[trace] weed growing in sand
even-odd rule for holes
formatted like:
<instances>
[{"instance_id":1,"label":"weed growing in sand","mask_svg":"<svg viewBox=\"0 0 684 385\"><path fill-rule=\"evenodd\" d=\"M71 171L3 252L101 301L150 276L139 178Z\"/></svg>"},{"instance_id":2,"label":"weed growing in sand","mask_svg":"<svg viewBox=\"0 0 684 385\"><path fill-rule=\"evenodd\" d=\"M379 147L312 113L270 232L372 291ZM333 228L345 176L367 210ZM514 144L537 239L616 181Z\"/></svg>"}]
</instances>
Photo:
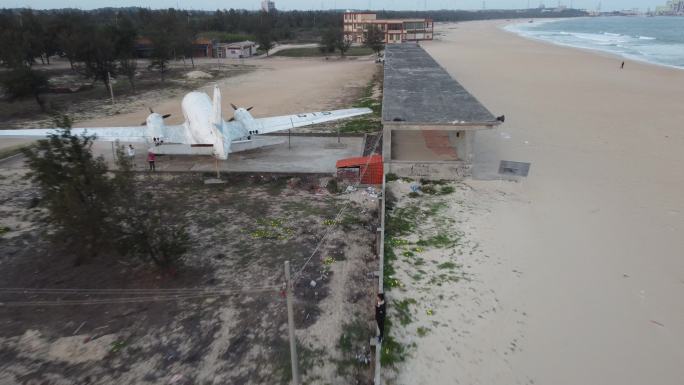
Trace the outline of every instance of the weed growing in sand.
<instances>
[{"instance_id":1,"label":"weed growing in sand","mask_svg":"<svg viewBox=\"0 0 684 385\"><path fill-rule=\"evenodd\" d=\"M430 330L429 328L423 327L418 327L417 329L417 333L419 337L423 337L427 335Z\"/></svg>"},{"instance_id":2,"label":"weed growing in sand","mask_svg":"<svg viewBox=\"0 0 684 385\"><path fill-rule=\"evenodd\" d=\"M408 347L398 342L392 335L392 323L389 317L385 322L385 337L382 343L381 358L381 364L384 366L393 367L399 363L405 361L408 356Z\"/></svg>"},{"instance_id":3,"label":"weed growing in sand","mask_svg":"<svg viewBox=\"0 0 684 385\"><path fill-rule=\"evenodd\" d=\"M388 173L387 175L386 173L386 181L389 182L395 181L399 179L399 176L398 178L397 174L392 173Z\"/></svg>"},{"instance_id":4,"label":"weed growing in sand","mask_svg":"<svg viewBox=\"0 0 684 385\"><path fill-rule=\"evenodd\" d=\"M337 365L337 371L340 376L357 376L359 371L366 367L370 364L370 353L367 348L369 337L373 335L373 331L367 323L356 317L352 322L342 325L342 333L338 339L337 346L342 354L342 358L334 361Z\"/></svg>"},{"instance_id":5,"label":"weed growing in sand","mask_svg":"<svg viewBox=\"0 0 684 385\"><path fill-rule=\"evenodd\" d=\"M417 219L421 212L418 206L414 205L410 205L405 207L397 208L394 210L392 215L388 215L386 219L386 233L393 237L407 235L411 233L415 228Z\"/></svg>"},{"instance_id":6,"label":"weed growing in sand","mask_svg":"<svg viewBox=\"0 0 684 385\"><path fill-rule=\"evenodd\" d=\"M278 218L266 219L261 218L257 220L257 227L250 232L250 236L254 239L286 240L291 238L294 234L294 229L283 225L283 220Z\"/></svg>"},{"instance_id":7,"label":"weed growing in sand","mask_svg":"<svg viewBox=\"0 0 684 385\"><path fill-rule=\"evenodd\" d=\"M393 307L394 307L397 317L401 325L403 326L407 325L412 322L412 316L410 306L417 304L416 300L412 298L408 298L400 301L395 302Z\"/></svg>"},{"instance_id":8,"label":"weed growing in sand","mask_svg":"<svg viewBox=\"0 0 684 385\"><path fill-rule=\"evenodd\" d=\"M458 243L459 238L452 238L447 234L441 233L434 236L424 239L419 240L416 244L420 246L428 247L445 248L455 247Z\"/></svg>"},{"instance_id":9,"label":"weed growing in sand","mask_svg":"<svg viewBox=\"0 0 684 385\"><path fill-rule=\"evenodd\" d=\"M1 227L0 228L0 236L10 232L12 230L9 227L5 226Z\"/></svg>"},{"instance_id":10,"label":"weed growing in sand","mask_svg":"<svg viewBox=\"0 0 684 385\"><path fill-rule=\"evenodd\" d=\"M437 268L442 269L447 269L452 270L459 266L458 265L452 262L445 262L440 264L439 265L438 263Z\"/></svg>"},{"instance_id":11,"label":"weed growing in sand","mask_svg":"<svg viewBox=\"0 0 684 385\"><path fill-rule=\"evenodd\" d=\"M289 380L292 376L289 345L289 341L280 338L273 346L273 356L275 357L274 370L277 374L277 377L281 379L280 383L284 385L289 384ZM324 349L317 349L312 346L306 346L297 341L297 350L299 362L299 370L302 375L306 374L308 370L315 366L323 366L324 360L326 353Z\"/></svg>"}]
</instances>

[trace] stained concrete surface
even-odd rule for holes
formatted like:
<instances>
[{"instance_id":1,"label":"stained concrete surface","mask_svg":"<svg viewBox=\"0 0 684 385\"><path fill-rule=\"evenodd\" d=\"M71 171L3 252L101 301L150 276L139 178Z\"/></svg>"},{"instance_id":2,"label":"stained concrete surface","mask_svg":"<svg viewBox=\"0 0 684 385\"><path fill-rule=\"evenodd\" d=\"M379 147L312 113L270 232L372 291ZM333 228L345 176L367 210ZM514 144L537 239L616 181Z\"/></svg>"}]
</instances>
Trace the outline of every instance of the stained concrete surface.
<instances>
[{"instance_id":1,"label":"stained concrete surface","mask_svg":"<svg viewBox=\"0 0 684 385\"><path fill-rule=\"evenodd\" d=\"M236 153L230 154L228 160L222 160L218 161L219 170L229 172L274 172L297 173L334 173L336 161L343 158L361 156L363 149L363 137L341 137L339 146L336 137L326 137L292 136L291 141L291 148L288 147L288 141L285 136L282 144ZM216 171L216 160L210 156L192 156L177 155L173 156L156 156L156 171L176 171L195 172ZM149 167L146 160L147 148L144 144L134 143L133 145L136 150L135 165L138 170L144 170ZM95 154L103 156L107 162L111 162L113 158L113 147L111 142L96 142L93 148ZM0 168L24 168L23 156L19 156L0 162Z\"/></svg>"}]
</instances>

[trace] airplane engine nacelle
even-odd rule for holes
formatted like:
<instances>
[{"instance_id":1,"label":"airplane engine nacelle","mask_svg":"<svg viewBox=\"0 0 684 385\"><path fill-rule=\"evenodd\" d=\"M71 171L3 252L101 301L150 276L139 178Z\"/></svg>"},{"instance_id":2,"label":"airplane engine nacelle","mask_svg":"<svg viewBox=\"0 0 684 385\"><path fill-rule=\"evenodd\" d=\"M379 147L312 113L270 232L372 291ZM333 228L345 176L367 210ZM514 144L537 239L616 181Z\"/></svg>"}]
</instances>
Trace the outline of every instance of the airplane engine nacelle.
<instances>
[{"instance_id":1,"label":"airplane engine nacelle","mask_svg":"<svg viewBox=\"0 0 684 385\"><path fill-rule=\"evenodd\" d=\"M147 117L146 122L146 128L145 137L150 141L152 141L152 138L164 138L164 121L162 115L156 113L152 113Z\"/></svg>"}]
</instances>

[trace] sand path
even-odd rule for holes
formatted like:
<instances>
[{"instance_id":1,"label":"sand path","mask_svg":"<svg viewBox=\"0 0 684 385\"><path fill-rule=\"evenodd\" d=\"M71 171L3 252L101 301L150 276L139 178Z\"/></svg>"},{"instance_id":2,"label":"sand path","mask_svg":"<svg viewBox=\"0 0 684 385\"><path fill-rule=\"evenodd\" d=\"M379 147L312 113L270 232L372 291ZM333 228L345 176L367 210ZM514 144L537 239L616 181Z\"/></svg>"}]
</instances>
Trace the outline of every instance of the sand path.
<instances>
[{"instance_id":1,"label":"sand path","mask_svg":"<svg viewBox=\"0 0 684 385\"><path fill-rule=\"evenodd\" d=\"M619 71L620 58L528 40L499 29L501 22L474 22L440 27L445 34L441 40L422 44L435 59L494 113L506 113L506 123L496 130L477 134L476 172L479 177L493 177L500 159L532 162L531 175L521 182L477 181L471 183L480 194L471 199L481 200L476 218L470 218L469 230L495 263L472 267L482 293L496 292L483 300L497 302L498 310L481 318L463 316L456 303L440 312L451 314L451 326L457 330L469 329L469 334L444 333L433 340L416 338L419 352L435 355L434 359L419 356L406 363L398 383L466 384L680 384L684 374L684 257L684 174L680 166L684 161L684 108L684 71L630 61ZM446 342L458 350L460 357L440 356L440 349L428 345Z\"/></svg>"}]
</instances>

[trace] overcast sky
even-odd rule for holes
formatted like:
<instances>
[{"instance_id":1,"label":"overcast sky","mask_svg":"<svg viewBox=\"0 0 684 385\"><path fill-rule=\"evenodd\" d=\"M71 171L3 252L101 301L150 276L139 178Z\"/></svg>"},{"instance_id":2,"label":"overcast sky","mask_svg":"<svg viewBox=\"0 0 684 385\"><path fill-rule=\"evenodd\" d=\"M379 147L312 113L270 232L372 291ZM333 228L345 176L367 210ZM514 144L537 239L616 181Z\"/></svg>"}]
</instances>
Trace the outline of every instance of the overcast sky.
<instances>
[{"instance_id":1,"label":"overcast sky","mask_svg":"<svg viewBox=\"0 0 684 385\"><path fill-rule=\"evenodd\" d=\"M115 7L140 6L154 8L162 8L179 7L185 9L201 9L210 10L236 8L258 10L261 0L110 0L0 0L0 8L30 7L36 9L61 8L69 7L74 8L89 9L105 7ZM454 9L481 9L483 5L483 0L279 0L275 0L276 7L283 10L300 9L391 9L395 10ZM643 10L664 4L667 0L561 0L561 4L576 8L595 9L600 1L602 10L607 10L639 8ZM489 9L498 8L526 8L528 4L532 7L538 6L540 2L544 3L547 7L559 4L559 0L484 0L485 7Z\"/></svg>"}]
</instances>

